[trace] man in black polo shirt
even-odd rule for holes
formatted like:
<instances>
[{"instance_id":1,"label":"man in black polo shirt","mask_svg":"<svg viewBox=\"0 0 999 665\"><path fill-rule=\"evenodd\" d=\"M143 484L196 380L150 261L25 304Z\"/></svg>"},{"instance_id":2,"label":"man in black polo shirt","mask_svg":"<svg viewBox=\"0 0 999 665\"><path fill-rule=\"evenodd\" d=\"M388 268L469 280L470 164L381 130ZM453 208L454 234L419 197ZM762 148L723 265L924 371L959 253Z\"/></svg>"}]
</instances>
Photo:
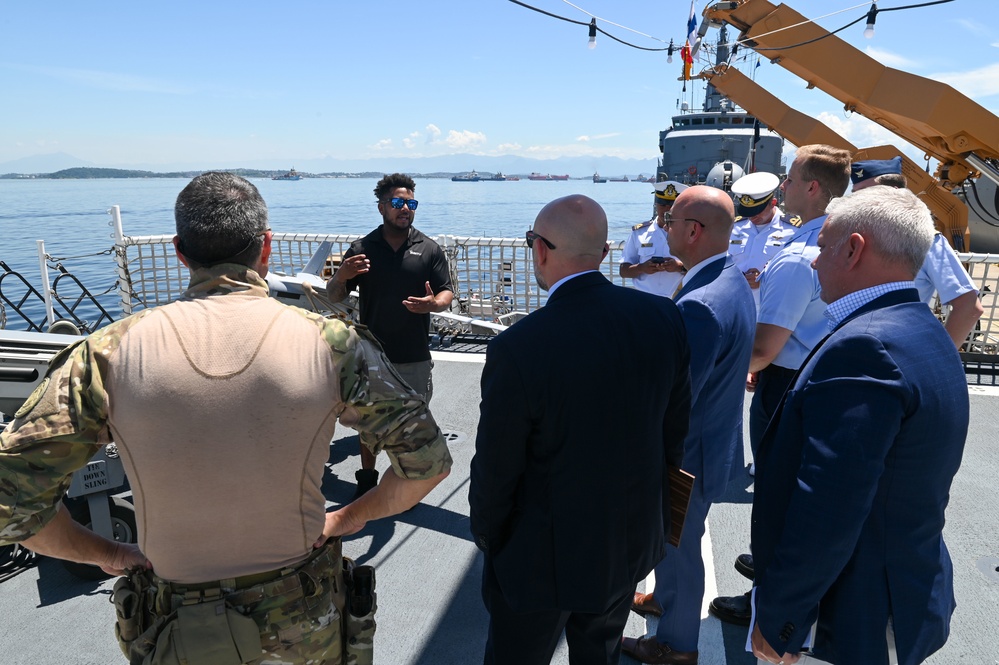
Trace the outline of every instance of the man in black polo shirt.
<instances>
[{"instance_id":1,"label":"man in black polo shirt","mask_svg":"<svg viewBox=\"0 0 999 665\"><path fill-rule=\"evenodd\" d=\"M432 396L432 361L428 346L430 314L448 310L454 295L445 254L436 243L412 226L417 204L414 198L415 182L405 174L396 173L382 178L374 189L383 223L363 238L352 243L337 271L327 284L327 294L332 302L342 302L355 287L359 293L360 319L382 343L385 354L405 381L429 402ZM362 469L356 472L357 486L356 498L375 486L378 479L374 456L363 444L360 448Z\"/></svg>"}]
</instances>

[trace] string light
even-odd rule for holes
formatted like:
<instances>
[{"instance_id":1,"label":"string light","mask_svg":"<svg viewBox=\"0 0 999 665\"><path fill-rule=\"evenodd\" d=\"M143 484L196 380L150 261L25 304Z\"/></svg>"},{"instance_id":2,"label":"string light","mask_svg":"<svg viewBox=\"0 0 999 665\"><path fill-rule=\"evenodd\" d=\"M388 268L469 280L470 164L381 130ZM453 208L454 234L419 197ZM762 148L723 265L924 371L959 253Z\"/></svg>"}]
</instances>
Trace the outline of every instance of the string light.
<instances>
[{"instance_id":1,"label":"string light","mask_svg":"<svg viewBox=\"0 0 999 665\"><path fill-rule=\"evenodd\" d=\"M672 38L668 47L660 48L649 48L630 43L619 38L596 26L596 17L568 0L561 1L593 17L589 23L572 19L540 9L520 0L508 0L515 4L556 19L580 25L588 25L590 29L589 48L595 48L595 33L599 32L611 39L625 45L639 50L652 51L667 51L667 62L671 64L672 54L675 50ZM915 4L879 9L876 5L877 0L871 0L872 5L866 16L867 24L864 35L869 38L873 36L876 17L879 12L907 10L954 2L956 0L932 0ZM755 52L786 50L803 46L820 41L836 34L849 27L862 21L866 17L861 17L835 30L831 30L819 37L800 43L768 48L757 46L752 47ZM867 2L827 14L816 19L807 19L799 23L754 36L754 40L806 24L815 23L820 19L828 17L865 6ZM662 43L665 41L618 24L601 19L610 24ZM734 44L740 44L737 40Z\"/></svg>"},{"instance_id":2,"label":"string light","mask_svg":"<svg viewBox=\"0 0 999 665\"><path fill-rule=\"evenodd\" d=\"M876 2L878 0L872 0L872 5L867 15L867 23L863 34L865 38L870 39L874 36L875 30L875 23L878 10Z\"/></svg>"}]
</instances>

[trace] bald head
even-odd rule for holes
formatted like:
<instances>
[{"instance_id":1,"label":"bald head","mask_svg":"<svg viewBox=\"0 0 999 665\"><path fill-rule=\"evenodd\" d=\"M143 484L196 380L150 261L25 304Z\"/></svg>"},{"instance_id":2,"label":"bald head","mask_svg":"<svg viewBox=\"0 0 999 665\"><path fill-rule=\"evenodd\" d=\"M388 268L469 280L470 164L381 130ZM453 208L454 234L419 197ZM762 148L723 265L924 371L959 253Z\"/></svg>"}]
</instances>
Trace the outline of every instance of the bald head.
<instances>
[{"instance_id":1,"label":"bald head","mask_svg":"<svg viewBox=\"0 0 999 665\"><path fill-rule=\"evenodd\" d=\"M601 262L607 239L607 220L605 212L599 204L586 196L578 195L571 195L553 201L546 205L537 216L534 227L535 231L545 236L567 257L572 257L579 260L592 262L594 267Z\"/></svg>"},{"instance_id":2,"label":"bald head","mask_svg":"<svg viewBox=\"0 0 999 665\"><path fill-rule=\"evenodd\" d=\"M538 214L533 229L537 234L547 239L557 249L551 250L542 241L534 244L535 271L548 284L553 284L563 277L578 272L597 269L606 254L607 246L607 220L605 212L597 202L583 195L570 195L550 202Z\"/></svg>"},{"instance_id":3,"label":"bald head","mask_svg":"<svg viewBox=\"0 0 999 665\"><path fill-rule=\"evenodd\" d=\"M731 232L735 217L734 205L729 194L720 189L707 186L692 186L678 196L671 212L672 220L668 234L669 244L671 253L681 259L686 266L691 267L703 260L720 253L727 251Z\"/></svg>"}]
</instances>

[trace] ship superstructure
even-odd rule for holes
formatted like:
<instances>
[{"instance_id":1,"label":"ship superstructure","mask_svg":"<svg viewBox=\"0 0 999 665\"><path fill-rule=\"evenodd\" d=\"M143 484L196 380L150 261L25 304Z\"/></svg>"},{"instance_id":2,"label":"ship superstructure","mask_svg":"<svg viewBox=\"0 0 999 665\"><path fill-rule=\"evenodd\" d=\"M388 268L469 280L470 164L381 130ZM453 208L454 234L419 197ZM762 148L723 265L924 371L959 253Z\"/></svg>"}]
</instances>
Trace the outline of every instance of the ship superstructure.
<instances>
[{"instance_id":1,"label":"ship superstructure","mask_svg":"<svg viewBox=\"0 0 999 665\"><path fill-rule=\"evenodd\" d=\"M782 162L783 139L718 91L710 82L706 87L703 108L697 111L691 110L686 102L682 103L679 114L673 116L671 126L660 132L659 147L663 155L657 170L657 181L674 180L688 184L706 184L728 190L733 182L746 173L756 171L765 171L780 175L784 173ZM716 51L716 63L727 63L731 54L727 41L727 32L722 28Z\"/></svg>"}]
</instances>

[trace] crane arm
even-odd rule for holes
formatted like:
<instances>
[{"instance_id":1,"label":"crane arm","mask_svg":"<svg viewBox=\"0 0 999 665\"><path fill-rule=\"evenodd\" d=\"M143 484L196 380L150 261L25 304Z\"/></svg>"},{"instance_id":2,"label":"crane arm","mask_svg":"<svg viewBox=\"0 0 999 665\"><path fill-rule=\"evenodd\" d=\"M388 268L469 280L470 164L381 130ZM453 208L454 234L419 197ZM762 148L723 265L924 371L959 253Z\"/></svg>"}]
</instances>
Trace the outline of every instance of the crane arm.
<instances>
[{"instance_id":1,"label":"crane arm","mask_svg":"<svg viewBox=\"0 0 999 665\"><path fill-rule=\"evenodd\" d=\"M775 6L767 0L733 0L708 6L704 11L705 24L727 23L740 31L739 42L757 52L842 102L848 111L859 113L891 131L942 162L936 174L944 186L955 186L969 177L977 177L980 172L999 183L999 169L994 165L999 158L999 118L946 84L885 66L783 4Z\"/></svg>"},{"instance_id":2,"label":"crane arm","mask_svg":"<svg viewBox=\"0 0 999 665\"><path fill-rule=\"evenodd\" d=\"M734 67L723 64L701 71L699 76L795 146L819 143L850 151L855 162L866 159L891 159L899 155L902 159L902 173L906 178L908 187L927 204L939 228L958 251L965 251L970 244L966 235L968 227L968 209L956 196L940 185L938 181L895 147L885 145L860 149L820 121L792 108Z\"/></svg>"}]
</instances>

